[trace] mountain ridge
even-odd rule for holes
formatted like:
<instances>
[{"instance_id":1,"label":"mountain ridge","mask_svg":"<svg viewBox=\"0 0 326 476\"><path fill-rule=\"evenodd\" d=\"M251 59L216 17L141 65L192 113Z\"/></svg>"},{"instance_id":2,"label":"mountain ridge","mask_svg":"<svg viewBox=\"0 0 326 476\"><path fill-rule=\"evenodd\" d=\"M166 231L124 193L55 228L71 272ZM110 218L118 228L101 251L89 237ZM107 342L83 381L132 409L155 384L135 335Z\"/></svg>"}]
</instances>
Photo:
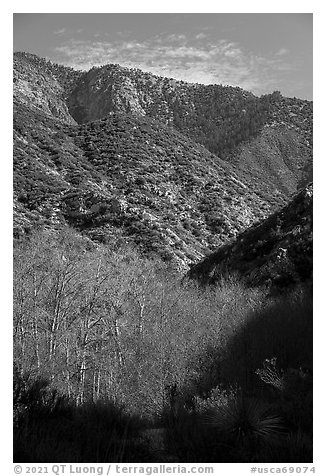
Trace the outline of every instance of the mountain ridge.
<instances>
[{"instance_id":1,"label":"mountain ridge","mask_svg":"<svg viewBox=\"0 0 326 476\"><path fill-rule=\"evenodd\" d=\"M170 126L206 147L212 153L252 174L258 174L261 180L272 181L274 187L290 195L311 181L312 173L312 102L295 98L285 98L278 92L257 97L253 94L238 87L215 85L203 85L162 77L133 68L122 67L116 63L93 68L88 71L75 71L71 68L58 65L29 54L15 53L15 58L20 58L31 67L35 66L56 78L64 92L65 104L72 117L65 120L81 123L101 119L114 112L122 112L153 117ZM276 160L272 175L265 169L270 155ZM260 161L260 154L269 149L265 160Z\"/></svg>"},{"instance_id":2,"label":"mountain ridge","mask_svg":"<svg viewBox=\"0 0 326 476\"><path fill-rule=\"evenodd\" d=\"M242 231L284 205L300 184L305 185L306 179L301 170L309 171L311 143L301 150L295 136L291 145L286 137L275 153L276 158L282 145L289 167L284 169L285 160L271 161L267 180L255 158L251 166L245 148L254 148L260 158L267 131L271 131L271 143L279 135L279 126L309 142L310 106L283 98L277 93L262 99L263 108L259 110L259 99L239 88L193 85L111 65L82 72L61 66L29 54L15 53L14 58L14 108L15 232L17 236L39 224L43 226L61 226L68 223L97 240L130 239L146 251L157 253L166 259L176 260L183 267L198 260ZM220 97L221 103L210 103L211 117L216 117L222 129L215 128L216 141L233 128L237 108L247 105L253 122L259 126L255 134L235 145L222 159L202 144L196 134L196 114L191 117L191 110L198 108L200 95L205 92L207 106L213 96ZM81 100L89 101L97 86L103 109L90 111L97 119L89 122L70 116ZM288 108L281 118L277 108L280 102ZM108 71L124 78L124 82L113 81ZM71 209L72 195L77 201L76 210ZM242 147L241 165L234 157L239 157L238 148ZM281 173L285 178L282 183L276 167L283 167ZM168 234L166 225L175 221ZM261 162L265 166L268 161L268 154ZM246 125L246 120L242 118L238 126ZM258 130L263 116L266 123ZM83 96L88 87L92 93ZM195 127L189 135L189 124ZM223 115L231 113L225 122ZM201 126L204 132L206 124L204 120ZM306 131L300 137L300 127ZM308 120L300 121L300 114ZM142 104L149 109L138 109ZM228 124L223 132L224 122Z\"/></svg>"}]
</instances>

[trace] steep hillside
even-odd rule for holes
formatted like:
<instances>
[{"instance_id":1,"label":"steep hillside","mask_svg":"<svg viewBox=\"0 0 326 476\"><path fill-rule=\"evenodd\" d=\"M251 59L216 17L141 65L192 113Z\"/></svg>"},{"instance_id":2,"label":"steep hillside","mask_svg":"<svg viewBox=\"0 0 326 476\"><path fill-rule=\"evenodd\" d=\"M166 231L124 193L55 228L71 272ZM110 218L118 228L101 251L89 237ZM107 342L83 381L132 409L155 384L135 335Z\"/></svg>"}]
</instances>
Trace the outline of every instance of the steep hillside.
<instances>
[{"instance_id":1,"label":"steep hillside","mask_svg":"<svg viewBox=\"0 0 326 476\"><path fill-rule=\"evenodd\" d=\"M312 221L313 189L311 184L300 192L289 204L280 211L275 213L259 224L250 228L238 236L236 240L222 247L217 251L190 269L189 277L198 280L202 283L213 284L226 274L231 273L238 273L249 285L257 285L268 284L275 288L285 288L289 285L312 280Z\"/></svg>"},{"instance_id":2,"label":"steep hillside","mask_svg":"<svg viewBox=\"0 0 326 476\"><path fill-rule=\"evenodd\" d=\"M238 88L215 85L206 86L198 84L191 84L169 78L160 77L134 69L130 69L111 64L98 68L94 68L85 74L77 81L76 86L69 98L69 110L78 123L87 122L105 117L111 112L122 112L150 116L185 133L208 148L212 152L220 155L226 150L257 132L267 119L269 108L268 101L261 100L250 93Z\"/></svg>"},{"instance_id":3,"label":"steep hillside","mask_svg":"<svg viewBox=\"0 0 326 476\"><path fill-rule=\"evenodd\" d=\"M259 177L261 181L272 183L275 189L280 190L290 195L311 180L312 160L312 103L304 100L284 98L277 92L259 98L239 88L217 85L190 84L169 78L160 77L134 69L123 68L118 65L107 65L100 68L94 68L80 77L69 99L69 110L77 122L81 123L102 118L113 112L123 112L152 117L175 128L222 158L235 164L243 170Z\"/></svg>"},{"instance_id":4,"label":"steep hillside","mask_svg":"<svg viewBox=\"0 0 326 476\"><path fill-rule=\"evenodd\" d=\"M313 114L311 102L283 97L279 94L275 93L269 97L270 109L269 118L257 136L243 142L228 153L226 159L242 170L267 181L276 184L277 188L282 189L285 193L290 194L306 185L312 181L313 159L312 149L313 143L312 131L313 127Z\"/></svg>"},{"instance_id":5,"label":"steep hillside","mask_svg":"<svg viewBox=\"0 0 326 476\"><path fill-rule=\"evenodd\" d=\"M88 72L78 72L26 53L15 53L14 58L14 144L15 236L19 235L38 225L54 227L69 224L99 242L131 241L148 254L154 253L183 267L198 260L236 236L247 227L283 206L295 188L305 183L310 172L311 134L310 104L301 101L284 99L277 93L259 98L239 88L190 84L112 65L93 69ZM207 149L222 151L224 161Z\"/></svg>"},{"instance_id":6,"label":"steep hillside","mask_svg":"<svg viewBox=\"0 0 326 476\"><path fill-rule=\"evenodd\" d=\"M75 70L71 67L63 66L30 53L20 52L16 52L14 55L14 63L22 65L30 71L40 74L46 74L51 77L59 83L63 90L63 98L66 100L74 88L79 78L85 74L85 72L79 70Z\"/></svg>"},{"instance_id":7,"label":"steep hillside","mask_svg":"<svg viewBox=\"0 0 326 476\"><path fill-rule=\"evenodd\" d=\"M241 168L243 172L258 178L261 182L270 183L274 189L291 196L295 191L310 182L312 174L312 102L296 99L284 98L277 92L259 98L240 88L218 85L191 84L112 64L92 69L87 72L75 71L27 53L15 53L15 91L26 104L30 101L45 112L53 115L68 123L84 123L104 118L115 112L151 117L178 130L193 140L203 145L211 152Z\"/></svg>"},{"instance_id":8,"label":"steep hillside","mask_svg":"<svg viewBox=\"0 0 326 476\"><path fill-rule=\"evenodd\" d=\"M255 136L268 119L270 110L270 101L256 97L252 94L239 88L217 85L205 85L187 83L169 78L160 77L134 69L123 68L118 65L107 65L100 68L94 68L85 74L77 81L76 86L69 98L69 110L78 123L83 123L102 118L113 112L122 112L149 116L175 128L203 145L213 153L222 156L244 140Z\"/></svg>"},{"instance_id":9,"label":"steep hillside","mask_svg":"<svg viewBox=\"0 0 326 476\"><path fill-rule=\"evenodd\" d=\"M15 231L18 236L36 225L57 226L67 223L85 233L96 241L106 242L127 239L136 244L145 252L159 254L163 259L177 261L181 266L196 261L209 251L224 243L258 219L266 216L286 200L281 194L273 196L266 190L257 194L246 180L238 174L234 168L172 129L150 119L121 114L114 114L105 119L80 126L71 126L39 111L30 109L23 104L15 103L15 124L14 184L16 193L15 202Z\"/></svg>"},{"instance_id":10,"label":"steep hillside","mask_svg":"<svg viewBox=\"0 0 326 476\"><path fill-rule=\"evenodd\" d=\"M38 109L48 115L54 117L70 124L75 124L74 120L69 113L66 101L70 90L81 73L75 71L70 68L63 67L47 61L30 54L20 53L15 53L14 58L13 83L14 81L14 100L34 109Z\"/></svg>"}]
</instances>

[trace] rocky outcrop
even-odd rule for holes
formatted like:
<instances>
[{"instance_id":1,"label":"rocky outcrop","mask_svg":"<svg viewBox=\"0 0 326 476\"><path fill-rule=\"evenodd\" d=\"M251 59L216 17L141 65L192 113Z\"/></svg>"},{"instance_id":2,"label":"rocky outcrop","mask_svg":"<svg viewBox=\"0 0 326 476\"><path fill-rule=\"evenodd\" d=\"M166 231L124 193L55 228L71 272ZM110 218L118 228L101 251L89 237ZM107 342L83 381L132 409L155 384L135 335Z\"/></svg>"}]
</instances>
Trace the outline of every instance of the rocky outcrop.
<instances>
[{"instance_id":1,"label":"rocky outcrop","mask_svg":"<svg viewBox=\"0 0 326 476\"><path fill-rule=\"evenodd\" d=\"M22 103L29 107L35 108L52 117L69 124L75 124L75 121L69 113L65 98L65 90L55 77L40 67L23 56L24 57L14 57L14 73L13 77L14 85L14 95L15 101Z\"/></svg>"}]
</instances>

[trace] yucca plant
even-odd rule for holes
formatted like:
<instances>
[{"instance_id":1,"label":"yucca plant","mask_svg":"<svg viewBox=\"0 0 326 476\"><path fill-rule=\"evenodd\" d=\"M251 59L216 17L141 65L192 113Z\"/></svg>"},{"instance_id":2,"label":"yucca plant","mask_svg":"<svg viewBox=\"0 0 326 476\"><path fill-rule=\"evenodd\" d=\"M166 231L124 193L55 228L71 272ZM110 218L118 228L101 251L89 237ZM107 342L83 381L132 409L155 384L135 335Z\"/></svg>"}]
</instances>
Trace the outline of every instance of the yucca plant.
<instances>
[{"instance_id":1,"label":"yucca plant","mask_svg":"<svg viewBox=\"0 0 326 476\"><path fill-rule=\"evenodd\" d=\"M226 405L216 407L209 410L201 417L202 423L216 429L217 434L224 435L226 439L230 439L236 442L245 442L262 443L271 442L283 434L285 429L280 416L276 414L272 406L254 398L248 398L240 395L230 399Z\"/></svg>"},{"instance_id":2,"label":"yucca plant","mask_svg":"<svg viewBox=\"0 0 326 476\"><path fill-rule=\"evenodd\" d=\"M272 386L280 391L283 391L285 387L284 374L283 369L278 370L277 365L277 357L272 357L274 358L264 360L262 369L257 369L255 373L257 374L262 381Z\"/></svg>"},{"instance_id":3,"label":"yucca plant","mask_svg":"<svg viewBox=\"0 0 326 476\"><path fill-rule=\"evenodd\" d=\"M298 368L278 369L276 364L277 360L275 356L271 359L265 359L262 369L257 369L255 372L263 382L277 389L279 404L279 408L281 413L291 427L291 431L300 430L310 433L312 432L312 412L313 408L312 401L313 394L312 381L312 372L307 369Z\"/></svg>"}]
</instances>

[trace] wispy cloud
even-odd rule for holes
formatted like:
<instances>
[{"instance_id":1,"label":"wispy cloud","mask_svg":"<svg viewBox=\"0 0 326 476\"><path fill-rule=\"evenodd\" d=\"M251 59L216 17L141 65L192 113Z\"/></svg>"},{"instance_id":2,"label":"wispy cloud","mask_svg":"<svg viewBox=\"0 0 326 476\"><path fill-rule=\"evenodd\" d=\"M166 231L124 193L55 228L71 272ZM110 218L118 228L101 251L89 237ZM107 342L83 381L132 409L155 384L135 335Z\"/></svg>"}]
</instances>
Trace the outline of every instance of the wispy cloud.
<instances>
[{"instance_id":1,"label":"wispy cloud","mask_svg":"<svg viewBox=\"0 0 326 476\"><path fill-rule=\"evenodd\" d=\"M166 37L163 37L162 40L166 42L183 42L187 40L187 39L186 35L182 34L171 34Z\"/></svg>"},{"instance_id":2,"label":"wispy cloud","mask_svg":"<svg viewBox=\"0 0 326 476\"><path fill-rule=\"evenodd\" d=\"M285 48L283 48L279 49L276 53L276 56L283 56L289 53L289 50Z\"/></svg>"},{"instance_id":3,"label":"wispy cloud","mask_svg":"<svg viewBox=\"0 0 326 476\"><path fill-rule=\"evenodd\" d=\"M208 84L216 83L242 87L259 95L269 90L278 89L280 75L286 75L292 68L285 60L286 53L285 49L279 50L277 55L266 57L258 56L249 51L244 51L240 44L222 39L215 42L210 42L204 33L199 33L196 37L188 38L183 34L158 35L150 40L142 41L129 38L118 37L114 40L108 41L87 41L73 39L55 48L56 60L77 69L87 70L94 66L98 66L110 63L117 63L123 66L137 68L157 74L187 81Z\"/></svg>"},{"instance_id":4,"label":"wispy cloud","mask_svg":"<svg viewBox=\"0 0 326 476\"><path fill-rule=\"evenodd\" d=\"M64 28L61 29L53 31L54 35L61 36L65 34L66 33L66 29Z\"/></svg>"}]
</instances>

